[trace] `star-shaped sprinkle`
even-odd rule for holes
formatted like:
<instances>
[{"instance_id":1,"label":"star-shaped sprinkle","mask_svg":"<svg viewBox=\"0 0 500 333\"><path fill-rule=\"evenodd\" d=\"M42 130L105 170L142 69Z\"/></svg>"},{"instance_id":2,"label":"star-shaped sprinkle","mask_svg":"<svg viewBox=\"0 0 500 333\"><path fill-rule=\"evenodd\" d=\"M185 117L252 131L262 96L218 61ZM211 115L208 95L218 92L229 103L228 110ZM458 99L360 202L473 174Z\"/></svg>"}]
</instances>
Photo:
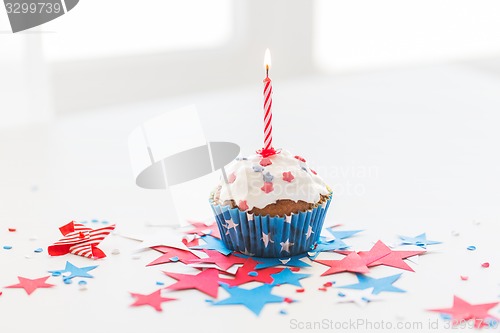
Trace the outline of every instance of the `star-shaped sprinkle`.
<instances>
[{"instance_id":1,"label":"star-shaped sprinkle","mask_svg":"<svg viewBox=\"0 0 500 333\"><path fill-rule=\"evenodd\" d=\"M19 283L14 285L7 286L6 288L21 288L25 290L28 295L30 295L36 290L39 288L50 288L54 286L55 285L46 283L46 281L50 276L43 277L35 279L31 279L23 277L18 276Z\"/></svg>"},{"instance_id":2,"label":"star-shaped sprinkle","mask_svg":"<svg viewBox=\"0 0 500 333\"><path fill-rule=\"evenodd\" d=\"M293 181L295 177L293 176L292 172L288 171L289 172L283 172L283 178L282 176L283 181L290 182L292 182Z\"/></svg>"},{"instance_id":3,"label":"star-shaped sprinkle","mask_svg":"<svg viewBox=\"0 0 500 333\"><path fill-rule=\"evenodd\" d=\"M270 234L265 234L263 231L262 233L262 238L261 238L264 243L265 247L267 248L267 247L269 243L274 243L274 241L270 238Z\"/></svg>"},{"instance_id":4,"label":"star-shaped sprinkle","mask_svg":"<svg viewBox=\"0 0 500 333\"><path fill-rule=\"evenodd\" d=\"M252 166L253 171L256 172L261 172L265 169L261 166L259 165L256 165Z\"/></svg>"},{"instance_id":5,"label":"star-shaped sprinkle","mask_svg":"<svg viewBox=\"0 0 500 333\"><path fill-rule=\"evenodd\" d=\"M324 265L331 267L320 276L323 276L344 272L365 273L369 272L369 268L368 268L363 260L357 253L353 252L340 260L316 260L314 261Z\"/></svg>"},{"instance_id":6,"label":"star-shaped sprinkle","mask_svg":"<svg viewBox=\"0 0 500 333\"><path fill-rule=\"evenodd\" d=\"M219 281L218 270L214 269L207 269L195 275L183 274L177 273L163 272L168 276L179 281L165 288L167 289L176 290L196 289L212 297L217 298L218 293Z\"/></svg>"},{"instance_id":7,"label":"star-shaped sprinkle","mask_svg":"<svg viewBox=\"0 0 500 333\"><path fill-rule=\"evenodd\" d=\"M294 245L294 243L290 242L288 238L285 242L280 242L281 248L281 252L286 252L290 253L290 247Z\"/></svg>"},{"instance_id":8,"label":"star-shaped sprinkle","mask_svg":"<svg viewBox=\"0 0 500 333\"><path fill-rule=\"evenodd\" d=\"M267 194L268 193L272 192L274 190L273 185L273 183L269 182L265 182L262 188L260 189Z\"/></svg>"},{"instance_id":9,"label":"star-shaped sprinkle","mask_svg":"<svg viewBox=\"0 0 500 333\"><path fill-rule=\"evenodd\" d=\"M214 264L218 266L222 270L226 271L234 265L239 264L244 264L246 260L245 258L239 257L233 254L224 255L217 251L213 250L203 250L209 256L206 258L189 260L189 264L196 267L196 264Z\"/></svg>"},{"instance_id":10,"label":"star-shaped sprinkle","mask_svg":"<svg viewBox=\"0 0 500 333\"><path fill-rule=\"evenodd\" d=\"M240 200L238 204L238 208L243 211L245 211L249 209L249 207L246 200Z\"/></svg>"},{"instance_id":11,"label":"star-shaped sprinkle","mask_svg":"<svg viewBox=\"0 0 500 333\"><path fill-rule=\"evenodd\" d=\"M130 306L134 307L148 305L154 308L156 311L161 312L162 308L161 306L163 302L173 301L177 299L172 298L168 298L162 297L161 293L161 289L160 289L150 294L146 294L130 293L133 298L135 298L135 302L130 305Z\"/></svg>"},{"instance_id":12,"label":"star-shaped sprinkle","mask_svg":"<svg viewBox=\"0 0 500 333\"><path fill-rule=\"evenodd\" d=\"M166 246L156 246L151 248L163 254L153 261L146 265L151 266L173 262L177 262L179 261L186 264L191 260L200 259L190 251L182 250Z\"/></svg>"},{"instance_id":13,"label":"star-shaped sprinkle","mask_svg":"<svg viewBox=\"0 0 500 333\"><path fill-rule=\"evenodd\" d=\"M271 159L267 157L263 158L262 158L260 162L260 165L264 167L267 166L268 166L272 164Z\"/></svg>"},{"instance_id":14,"label":"star-shaped sprinkle","mask_svg":"<svg viewBox=\"0 0 500 333\"><path fill-rule=\"evenodd\" d=\"M311 274L307 274L293 273L289 268L285 268L280 272L275 274L271 274L274 280L272 284L275 285L290 284L295 286L302 287L300 280L301 279L311 276Z\"/></svg>"},{"instance_id":15,"label":"star-shaped sprinkle","mask_svg":"<svg viewBox=\"0 0 500 333\"><path fill-rule=\"evenodd\" d=\"M427 240L426 233L423 233L419 235L414 237L403 236L399 236L399 237L402 241L402 243L400 244L407 245L415 245L423 248L426 249L428 245L442 244L441 243L443 242L437 241Z\"/></svg>"},{"instance_id":16,"label":"star-shaped sprinkle","mask_svg":"<svg viewBox=\"0 0 500 333\"><path fill-rule=\"evenodd\" d=\"M202 249L215 250L225 255L229 255L232 251L226 248L224 244L221 240L208 235L209 236L204 236L200 238L207 244L199 245L191 248L194 249Z\"/></svg>"},{"instance_id":17,"label":"star-shaped sprinkle","mask_svg":"<svg viewBox=\"0 0 500 333\"><path fill-rule=\"evenodd\" d=\"M249 257L243 265L244 266L239 267L235 274L233 279L222 278L219 280L231 286L236 286L241 285L245 283L252 282L261 282L267 284L271 284L274 280L271 275L281 272L284 269L280 268L272 268L256 269L258 262L250 258Z\"/></svg>"},{"instance_id":18,"label":"star-shaped sprinkle","mask_svg":"<svg viewBox=\"0 0 500 333\"><path fill-rule=\"evenodd\" d=\"M454 296L453 304L451 308L434 309L428 310L430 311L437 312L451 316L451 319L454 326L462 323L469 320L474 320L474 327L479 328L484 326L488 326L488 322L493 320L498 321L500 320L487 312L499 304L499 302L486 303L480 304L472 304L462 299L457 296Z\"/></svg>"},{"instance_id":19,"label":"star-shaped sprinkle","mask_svg":"<svg viewBox=\"0 0 500 333\"><path fill-rule=\"evenodd\" d=\"M264 182L272 182L274 178L274 176L269 172L266 173L262 175L263 177Z\"/></svg>"},{"instance_id":20,"label":"star-shaped sprinkle","mask_svg":"<svg viewBox=\"0 0 500 333\"><path fill-rule=\"evenodd\" d=\"M251 289L245 289L237 287L230 287L221 283L222 288L230 294L229 298L219 301L213 303L213 305L229 305L240 304L245 306L251 311L257 315L259 315L265 304L270 303L280 303L284 301L284 298L280 296L274 295L271 293L273 286L268 285L264 285Z\"/></svg>"},{"instance_id":21,"label":"star-shaped sprinkle","mask_svg":"<svg viewBox=\"0 0 500 333\"><path fill-rule=\"evenodd\" d=\"M217 238L221 238L217 224L214 221L210 224L206 224L202 222L198 222L190 221L189 222L194 228L184 232L186 234L194 234L199 236L210 235Z\"/></svg>"},{"instance_id":22,"label":"star-shaped sprinkle","mask_svg":"<svg viewBox=\"0 0 500 333\"><path fill-rule=\"evenodd\" d=\"M93 276L88 273L90 271L98 267L96 264L96 266L78 267L67 261L64 269L62 270L58 270L50 271L48 272L54 275L62 275L64 280L70 280L76 277L87 278L93 278ZM69 275L65 275L65 273L70 273Z\"/></svg>"},{"instance_id":23,"label":"star-shaped sprinkle","mask_svg":"<svg viewBox=\"0 0 500 333\"><path fill-rule=\"evenodd\" d=\"M407 291L398 288L393 286L393 283L399 279L402 274L398 274L377 279L369 277L365 275L360 274L356 274L359 282L357 284L353 284L344 286L340 286L337 288L357 289L362 290L366 289L373 288L372 294L377 295L382 292L397 292L402 293Z\"/></svg>"},{"instance_id":24,"label":"star-shaped sprinkle","mask_svg":"<svg viewBox=\"0 0 500 333\"><path fill-rule=\"evenodd\" d=\"M314 232L313 230L312 232L312 226L310 225L309 224L307 232L305 233L306 237L306 239L309 239L310 237Z\"/></svg>"}]
</instances>

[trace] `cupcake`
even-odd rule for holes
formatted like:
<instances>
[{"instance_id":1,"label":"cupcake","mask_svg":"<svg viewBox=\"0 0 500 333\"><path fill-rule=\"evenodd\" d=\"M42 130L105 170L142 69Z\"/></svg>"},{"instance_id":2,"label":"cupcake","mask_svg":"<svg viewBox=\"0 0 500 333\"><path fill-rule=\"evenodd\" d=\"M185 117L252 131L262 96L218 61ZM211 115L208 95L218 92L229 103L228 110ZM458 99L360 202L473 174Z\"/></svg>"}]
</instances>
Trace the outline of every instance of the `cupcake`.
<instances>
[{"instance_id":1,"label":"cupcake","mask_svg":"<svg viewBox=\"0 0 500 333\"><path fill-rule=\"evenodd\" d=\"M318 174L309 167L305 159L282 150L269 156L261 153L247 157L239 157L225 168L225 175L210 197L210 202L224 243L229 249L251 255L262 257L288 257L309 251L315 244L319 237L325 216L331 200L332 191Z\"/></svg>"}]
</instances>

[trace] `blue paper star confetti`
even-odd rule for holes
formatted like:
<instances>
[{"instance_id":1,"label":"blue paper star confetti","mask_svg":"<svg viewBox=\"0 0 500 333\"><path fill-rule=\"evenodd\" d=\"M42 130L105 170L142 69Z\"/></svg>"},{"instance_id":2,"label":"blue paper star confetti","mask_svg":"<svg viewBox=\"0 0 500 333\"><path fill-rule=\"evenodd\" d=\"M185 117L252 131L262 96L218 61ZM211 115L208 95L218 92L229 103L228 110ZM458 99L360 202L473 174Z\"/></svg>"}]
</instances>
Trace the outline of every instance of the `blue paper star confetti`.
<instances>
[{"instance_id":1,"label":"blue paper star confetti","mask_svg":"<svg viewBox=\"0 0 500 333\"><path fill-rule=\"evenodd\" d=\"M271 294L273 286L269 285L264 285L251 289L245 289L237 287L230 287L225 284L221 284L221 287L230 294L230 297L226 299L212 303L214 305L228 305L241 304L257 315L259 315L264 306L268 303L280 303L284 301L284 297Z\"/></svg>"},{"instance_id":2,"label":"blue paper star confetti","mask_svg":"<svg viewBox=\"0 0 500 333\"><path fill-rule=\"evenodd\" d=\"M200 245L193 247L190 248L193 249L200 249L215 250L225 255L232 253L232 251L226 248L224 244L220 239L213 237L209 235L205 235L207 236L202 236L200 239L206 242L206 244Z\"/></svg>"},{"instance_id":3,"label":"blue paper star confetti","mask_svg":"<svg viewBox=\"0 0 500 333\"><path fill-rule=\"evenodd\" d=\"M333 230L330 226L330 228L325 229L336 238L334 239L344 239L349 238L357 234L358 233L364 231L362 230L357 230L341 231L337 231Z\"/></svg>"},{"instance_id":4,"label":"blue paper star confetti","mask_svg":"<svg viewBox=\"0 0 500 333\"><path fill-rule=\"evenodd\" d=\"M330 240L332 241L326 241L326 237L320 237L317 244L316 243L316 247L309 252L309 256L311 259L315 259L319 254L321 252L330 252L339 250L343 250L349 248L349 246L340 239Z\"/></svg>"},{"instance_id":5,"label":"blue paper star confetti","mask_svg":"<svg viewBox=\"0 0 500 333\"><path fill-rule=\"evenodd\" d=\"M78 267L72 264L68 261L66 263L65 269L61 270L48 271L54 276L63 276L63 280L68 281L76 277L89 278L93 278L93 276L88 273L90 271L98 267L96 264L96 266ZM71 273L68 275L64 275L64 273Z\"/></svg>"},{"instance_id":6,"label":"blue paper star confetti","mask_svg":"<svg viewBox=\"0 0 500 333\"><path fill-rule=\"evenodd\" d=\"M280 266L297 267L301 268L306 267L310 267L311 265L302 261L301 259L306 257L306 254L300 254L294 256L282 258L270 258L252 257L252 259L258 262L256 269L261 269L271 267ZM241 257L247 258L249 257L241 254L235 253L235 255Z\"/></svg>"},{"instance_id":7,"label":"blue paper star confetti","mask_svg":"<svg viewBox=\"0 0 500 333\"><path fill-rule=\"evenodd\" d=\"M356 274L359 282L360 283L343 286L339 286L338 288L342 288L363 290L369 288L373 288L372 294L376 295L382 292L397 292L402 293L407 291L398 288L393 286L392 284L399 279L402 273L390 276L381 278L372 278L362 274Z\"/></svg>"},{"instance_id":8,"label":"blue paper star confetti","mask_svg":"<svg viewBox=\"0 0 500 333\"><path fill-rule=\"evenodd\" d=\"M270 275L272 276L274 280L272 284L275 285L289 284L294 285L300 287L302 287L300 280L308 277L312 275L310 274L306 274L294 273L288 268L284 268L281 272L274 274Z\"/></svg>"},{"instance_id":9,"label":"blue paper star confetti","mask_svg":"<svg viewBox=\"0 0 500 333\"><path fill-rule=\"evenodd\" d=\"M427 240L426 233L424 233L414 237L403 236L399 236L399 237L402 241L401 245L415 245L420 247L424 249L429 245L441 244L443 242L437 241Z\"/></svg>"}]
</instances>

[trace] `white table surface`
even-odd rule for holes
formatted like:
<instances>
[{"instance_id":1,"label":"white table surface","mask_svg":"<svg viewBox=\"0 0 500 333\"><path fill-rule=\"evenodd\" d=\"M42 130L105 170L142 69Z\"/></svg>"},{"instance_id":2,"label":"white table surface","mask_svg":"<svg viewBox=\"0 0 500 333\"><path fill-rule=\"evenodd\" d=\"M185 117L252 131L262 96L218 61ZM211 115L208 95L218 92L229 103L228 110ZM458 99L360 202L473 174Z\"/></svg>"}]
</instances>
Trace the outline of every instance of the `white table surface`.
<instances>
[{"instance_id":1,"label":"white table surface","mask_svg":"<svg viewBox=\"0 0 500 333\"><path fill-rule=\"evenodd\" d=\"M500 75L460 65L445 65L337 77L319 77L283 82L274 77L274 143L306 158L335 190L334 202L326 219L328 225L343 223L343 229L366 229L363 233L345 241L356 250L367 250L378 239L393 244L399 234L412 236L426 231L429 238L444 243L429 247L429 253L420 257L418 264L410 263L416 273L385 267L373 268L371 275L377 277L403 272L403 276L395 285L408 291L403 294L381 293L382 300L361 308L354 304L334 304L336 290L317 291L324 282L334 280L340 285L356 282L354 275L347 273L319 278L325 267L315 264L307 272L314 272L316 277L302 280L306 293L295 293L295 287L287 285L274 288L274 293L300 300L292 305L268 304L258 318L242 306L214 307L204 301L208 297L195 290L170 293L180 301L163 303L164 312L158 313L149 307L129 308L133 300L127 292L149 293L157 289L155 281L174 282L162 274L162 270L191 271L179 263L152 267L144 266L160 254L152 251L142 253L139 259L133 259L131 253L137 242L112 234L100 246L109 256L97 262L75 256L49 257L47 253L33 254L33 249L47 246L59 238L58 227L72 220L104 219L117 224L118 231L155 233L159 228L146 225L161 223L165 213L163 192L143 190L135 187L129 163L127 136L133 128L150 117L189 104L197 104L209 140L237 142L247 154L261 146L261 86L259 82L250 87L93 111L58 119L49 124L0 131L0 245L13 245L10 251L0 249L0 286L15 284L17 275L34 278L48 275L48 269L62 269L67 260L78 266L99 265L86 291L79 291L77 284L67 285L52 276L48 282L56 284L55 288L38 290L29 297L20 289L4 289L0 301L0 332L7 332L197 332L283 332L292 331L289 320L306 321L333 320L339 322L360 319L391 322L403 321L428 323L440 317L424 309L450 307L455 294L473 303L500 301L498 246L500 183L498 145L499 141ZM209 182L199 182L196 193L191 193L193 186L178 195L194 199L189 204L193 216L210 218L209 207L203 199L210 190ZM490 269L479 267L484 260L490 262ZM474 252L465 250L470 244L478 247ZM342 257L336 254L322 254L324 258ZM112 249L120 249L121 255L111 255ZM460 275L469 275L469 281L460 281ZM16 233L7 232L8 227L18 228ZM279 315L280 309L286 309L289 315ZM440 330L444 330L444 321L439 319ZM500 316L498 306L491 313ZM460 236L451 236L454 229Z\"/></svg>"}]
</instances>

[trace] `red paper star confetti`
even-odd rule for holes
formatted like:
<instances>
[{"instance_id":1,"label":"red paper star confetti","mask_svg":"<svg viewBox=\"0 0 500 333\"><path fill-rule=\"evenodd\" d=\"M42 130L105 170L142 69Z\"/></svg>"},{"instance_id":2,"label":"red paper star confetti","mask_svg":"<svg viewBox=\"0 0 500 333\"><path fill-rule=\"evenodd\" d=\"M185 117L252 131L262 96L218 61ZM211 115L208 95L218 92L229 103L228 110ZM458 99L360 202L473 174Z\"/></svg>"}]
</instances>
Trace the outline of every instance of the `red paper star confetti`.
<instances>
[{"instance_id":1,"label":"red paper star confetti","mask_svg":"<svg viewBox=\"0 0 500 333\"><path fill-rule=\"evenodd\" d=\"M274 279L271 275L281 272L284 268L272 268L256 269L256 266L260 263L250 258L248 258L242 267L239 267L233 279L220 278L220 281L228 284L231 286L238 286L246 283L255 281L260 282L267 284L273 283Z\"/></svg>"},{"instance_id":2,"label":"red paper star confetti","mask_svg":"<svg viewBox=\"0 0 500 333\"><path fill-rule=\"evenodd\" d=\"M314 261L324 265L331 267L320 276L323 276L343 272L364 273L368 273L369 269L366 265L364 260L356 253L352 252L342 259L340 260L316 260Z\"/></svg>"},{"instance_id":3,"label":"red paper star confetti","mask_svg":"<svg viewBox=\"0 0 500 333\"><path fill-rule=\"evenodd\" d=\"M214 269L207 269L195 275L165 272L164 273L169 276L179 281L165 288L167 289L176 290L196 289L212 297L217 298L218 293L219 281L218 270Z\"/></svg>"},{"instance_id":4,"label":"red paper star confetti","mask_svg":"<svg viewBox=\"0 0 500 333\"><path fill-rule=\"evenodd\" d=\"M163 302L173 301L177 299L171 298L166 298L161 296L161 289L160 289L152 293L144 295L145 294L131 293L129 294L136 299L134 303L130 305L130 306L134 307L148 305L154 308L157 312L162 312L162 308L161 306Z\"/></svg>"},{"instance_id":5,"label":"red paper star confetti","mask_svg":"<svg viewBox=\"0 0 500 333\"><path fill-rule=\"evenodd\" d=\"M106 257L105 253L97 247L102 240L112 231L115 229L115 225L108 226L97 229L93 229L73 221L59 228L60 232L65 236L61 239L59 241L48 247L48 253L52 256L61 256L70 253L93 259L98 259Z\"/></svg>"},{"instance_id":6,"label":"red paper star confetti","mask_svg":"<svg viewBox=\"0 0 500 333\"><path fill-rule=\"evenodd\" d=\"M263 192L268 193L272 192L274 189L273 187L273 183L269 182L265 182L262 188L261 189Z\"/></svg>"},{"instance_id":7,"label":"red paper star confetti","mask_svg":"<svg viewBox=\"0 0 500 333\"><path fill-rule=\"evenodd\" d=\"M208 258L197 259L189 260L189 264L208 263L217 265L220 269L225 271L232 267L233 265L238 264L243 264L246 262L246 258L239 257L232 254L224 255L217 251L213 250L203 250L208 256Z\"/></svg>"},{"instance_id":8,"label":"red paper star confetti","mask_svg":"<svg viewBox=\"0 0 500 333\"><path fill-rule=\"evenodd\" d=\"M410 271L415 271L402 259L405 259L417 255L419 255L426 252L422 250L420 251L392 251L389 247L379 240L369 251L362 251L358 252L359 256L363 259L365 263L368 267L372 267L382 265L398 268ZM337 251L338 253L347 254L353 253L353 251Z\"/></svg>"},{"instance_id":9,"label":"red paper star confetti","mask_svg":"<svg viewBox=\"0 0 500 333\"><path fill-rule=\"evenodd\" d=\"M217 225L214 221L211 225L206 225L205 223L199 222L195 222L189 221L189 223L195 228L188 231L185 231L186 234L195 234L199 236L202 236L210 234L210 235L219 239L221 239L220 233Z\"/></svg>"},{"instance_id":10,"label":"red paper star confetti","mask_svg":"<svg viewBox=\"0 0 500 333\"><path fill-rule=\"evenodd\" d=\"M8 286L5 288L21 288L25 290L28 295L30 295L36 290L39 288L50 288L54 286L55 285L46 283L46 281L50 276L34 279L30 279L18 276L18 279L20 283L13 285Z\"/></svg>"},{"instance_id":11,"label":"red paper star confetti","mask_svg":"<svg viewBox=\"0 0 500 333\"><path fill-rule=\"evenodd\" d=\"M295 177L293 175L290 171L286 172L283 172L283 178L282 178L283 180L288 182L292 182Z\"/></svg>"},{"instance_id":12,"label":"red paper star confetti","mask_svg":"<svg viewBox=\"0 0 500 333\"><path fill-rule=\"evenodd\" d=\"M453 325L457 325L463 323L463 321L472 320L474 321L474 326L477 328L488 326L488 320L494 320L499 321L499 319L489 314L488 315L488 311L493 308L499 304L499 302L488 303L480 304L474 304L469 303L462 299L457 296L454 296L453 305L451 308L434 309L428 310L431 311L450 315Z\"/></svg>"},{"instance_id":13,"label":"red paper star confetti","mask_svg":"<svg viewBox=\"0 0 500 333\"><path fill-rule=\"evenodd\" d=\"M190 260L199 259L196 255L189 251L188 251L166 246L156 246L151 248L159 252L163 253L163 255L156 259L152 262L146 266L150 266L173 262L181 261L183 263L187 264Z\"/></svg>"}]
</instances>

